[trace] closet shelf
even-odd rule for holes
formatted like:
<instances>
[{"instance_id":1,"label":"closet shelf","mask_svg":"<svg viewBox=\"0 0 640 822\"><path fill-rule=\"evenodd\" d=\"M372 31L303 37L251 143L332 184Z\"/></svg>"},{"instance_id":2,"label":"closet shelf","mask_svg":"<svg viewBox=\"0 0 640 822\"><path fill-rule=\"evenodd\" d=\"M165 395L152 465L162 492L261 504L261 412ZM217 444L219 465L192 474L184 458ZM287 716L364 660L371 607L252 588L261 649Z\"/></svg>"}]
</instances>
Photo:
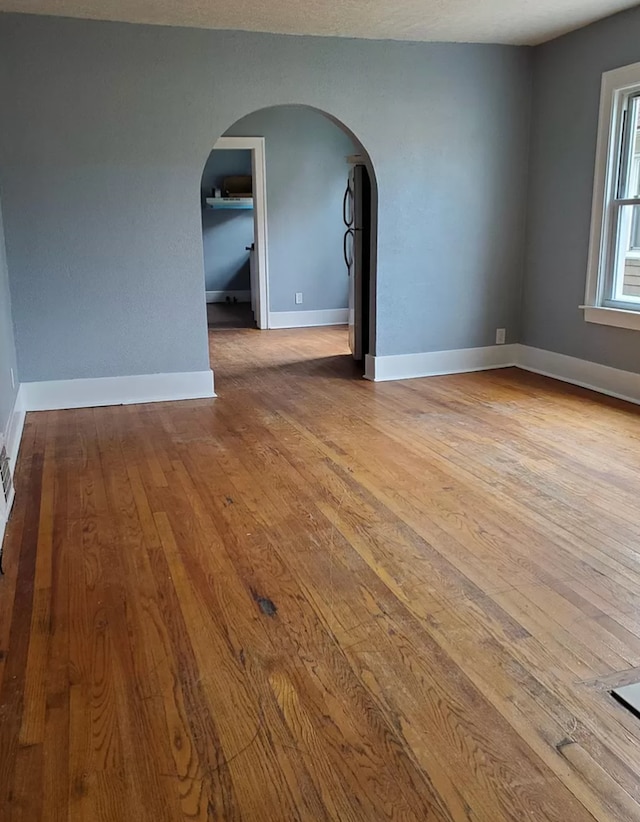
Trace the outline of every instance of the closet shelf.
<instances>
[{"instance_id":1,"label":"closet shelf","mask_svg":"<svg viewBox=\"0 0 640 822\"><path fill-rule=\"evenodd\" d=\"M210 197L205 199L205 209L220 210L226 209L229 210L240 210L253 209L254 205L253 197L228 197L212 198Z\"/></svg>"}]
</instances>

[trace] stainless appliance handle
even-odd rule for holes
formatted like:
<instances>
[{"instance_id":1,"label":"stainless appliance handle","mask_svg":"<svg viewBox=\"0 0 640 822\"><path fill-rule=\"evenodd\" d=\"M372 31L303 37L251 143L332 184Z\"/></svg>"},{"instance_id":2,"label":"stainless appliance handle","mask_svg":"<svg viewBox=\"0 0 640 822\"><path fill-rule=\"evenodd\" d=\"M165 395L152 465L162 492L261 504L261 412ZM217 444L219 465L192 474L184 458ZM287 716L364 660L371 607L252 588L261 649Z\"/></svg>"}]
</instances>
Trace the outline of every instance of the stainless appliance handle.
<instances>
[{"instance_id":1,"label":"stainless appliance handle","mask_svg":"<svg viewBox=\"0 0 640 822\"><path fill-rule=\"evenodd\" d=\"M343 239L343 252L344 260L348 270L349 277L351 272L351 267L353 263L353 253L348 257L347 251L348 245L348 236L354 237L354 233L353 229L349 228L345 231ZM352 244L351 251L353 252L353 246Z\"/></svg>"},{"instance_id":2,"label":"stainless appliance handle","mask_svg":"<svg viewBox=\"0 0 640 822\"><path fill-rule=\"evenodd\" d=\"M343 200L343 221L346 227L349 228L352 226L353 220L353 192L349 183L348 182L345 192ZM349 203L351 213L347 216L347 204Z\"/></svg>"}]
</instances>

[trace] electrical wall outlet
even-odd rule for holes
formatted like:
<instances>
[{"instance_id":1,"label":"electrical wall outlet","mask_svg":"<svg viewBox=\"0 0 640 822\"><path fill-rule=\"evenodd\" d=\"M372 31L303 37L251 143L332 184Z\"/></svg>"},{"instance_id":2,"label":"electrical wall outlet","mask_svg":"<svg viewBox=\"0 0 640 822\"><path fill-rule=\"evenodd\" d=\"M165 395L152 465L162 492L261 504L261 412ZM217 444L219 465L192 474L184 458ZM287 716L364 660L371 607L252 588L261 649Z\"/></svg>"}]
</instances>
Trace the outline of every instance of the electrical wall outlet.
<instances>
[{"instance_id":1,"label":"electrical wall outlet","mask_svg":"<svg viewBox=\"0 0 640 822\"><path fill-rule=\"evenodd\" d=\"M506 340L506 328L496 328L496 344L499 345L505 344Z\"/></svg>"},{"instance_id":2,"label":"electrical wall outlet","mask_svg":"<svg viewBox=\"0 0 640 822\"><path fill-rule=\"evenodd\" d=\"M301 292L296 292L295 295L295 303L298 304L302 304L303 302L303 293Z\"/></svg>"}]
</instances>

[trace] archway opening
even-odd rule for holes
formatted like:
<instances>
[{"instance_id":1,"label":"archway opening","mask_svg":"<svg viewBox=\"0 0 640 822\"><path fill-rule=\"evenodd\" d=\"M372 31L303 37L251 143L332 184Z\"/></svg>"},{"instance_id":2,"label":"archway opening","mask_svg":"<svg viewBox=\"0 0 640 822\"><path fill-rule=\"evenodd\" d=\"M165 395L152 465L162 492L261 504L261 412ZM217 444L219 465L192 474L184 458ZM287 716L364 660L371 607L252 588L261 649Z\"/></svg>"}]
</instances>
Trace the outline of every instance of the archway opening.
<instances>
[{"instance_id":1,"label":"archway opening","mask_svg":"<svg viewBox=\"0 0 640 822\"><path fill-rule=\"evenodd\" d=\"M344 340L344 355L351 354L353 376L363 373L365 357L375 352L377 228L377 184L370 156L348 126L329 114L306 105L283 105L260 109L236 121L213 146L205 164L201 182L204 272L212 367L217 371L216 333L222 330L242 332L236 335L245 347L255 329L266 330L323 327L336 327L332 340Z\"/></svg>"}]
</instances>

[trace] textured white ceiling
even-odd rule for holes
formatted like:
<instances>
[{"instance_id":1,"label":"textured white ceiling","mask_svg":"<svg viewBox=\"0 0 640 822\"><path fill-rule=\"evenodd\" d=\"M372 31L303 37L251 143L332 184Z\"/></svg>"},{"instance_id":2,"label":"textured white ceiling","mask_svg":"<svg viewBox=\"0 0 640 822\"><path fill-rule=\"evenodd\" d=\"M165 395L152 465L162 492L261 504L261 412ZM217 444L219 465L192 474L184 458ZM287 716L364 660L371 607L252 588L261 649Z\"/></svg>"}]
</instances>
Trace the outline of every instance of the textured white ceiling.
<instances>
[{"instance_id":1,"label":"textured white ceiling","mask_svg":"<svg viewBox=\"0 0 640 822\"><path fill-rule=\"evenodd\" d=\"M422 41L484 42L534 45L636 4L638 0L308 0L304 3L299 0L0 0L0 10L105 20L218 29L233 29L279 33Z\"/></svg>"}]
</instances>

